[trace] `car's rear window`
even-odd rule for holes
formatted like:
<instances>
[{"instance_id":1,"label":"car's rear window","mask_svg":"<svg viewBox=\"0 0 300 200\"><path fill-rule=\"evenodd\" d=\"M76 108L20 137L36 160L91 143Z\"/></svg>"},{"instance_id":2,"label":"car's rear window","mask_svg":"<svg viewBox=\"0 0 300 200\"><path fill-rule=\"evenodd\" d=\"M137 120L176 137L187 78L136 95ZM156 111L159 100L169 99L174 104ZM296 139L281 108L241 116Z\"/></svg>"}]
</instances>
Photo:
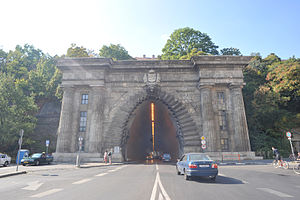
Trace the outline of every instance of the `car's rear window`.
<instances>
[{"instance_id":1,"label":"car's rear window","mask_svg":"<svg viewBox=\"0 0 300 200\"><path fill-rule=\"evenodd\" d=\"M211 160L209 156L208 155L200 154L193 154L189 156L190 158L190 160Z\"/></svg>"}]
</instances>

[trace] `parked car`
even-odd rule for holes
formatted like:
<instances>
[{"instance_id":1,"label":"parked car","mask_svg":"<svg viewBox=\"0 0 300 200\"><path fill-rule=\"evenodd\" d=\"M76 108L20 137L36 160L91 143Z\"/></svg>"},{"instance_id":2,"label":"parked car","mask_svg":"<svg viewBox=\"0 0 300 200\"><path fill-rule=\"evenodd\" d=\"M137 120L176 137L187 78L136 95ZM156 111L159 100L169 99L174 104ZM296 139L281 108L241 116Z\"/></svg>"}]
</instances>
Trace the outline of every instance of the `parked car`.
<instances>
[{"instance_id":1,"label":"parked car","mask_svg":"<svg viewBox=\"0 0 300 200\"><path fill-rule=\"evenodd\" d=\"M161 157L162 161L165 162L170 162L171 160L171 155L168 153L164 153Z\"/></svg>"},{"instance_id":2,"label":"parked car","mask_svg":"<svg viewBox=\"0 0 300 200\"><path fill-rule=\"evenodd\" d=\"M6 154L4 154L0 153L0 167L1 165L5 167L9 165L11 162L11 157L10 157Z\"/></svg>"},{"instance_id":3,"label":"parked car","mask_svg":"<svg viewBox=\"0 0 300 200\"><path fill-rule=\"evenodd\" d=\"M208 177L212 180L215 181L216 178L218 174L218 165L207 155L203 153L188 153L186 154L185 154L180 158L176 164L176 168L178 176L179 175L184 174L185 179L188 180L192 177Z\"/></svg>"},{"instance_id":4,"label":"parked car","mask_svg":"<svg viewBox=\"0 0 300 200\"><path fill-rule=\"evenodd\" d=\"M24 166L29 165L35 165L46 164L50 164L53 160L53 156L49 155L50 154L40 153L36 153L28 157L24 158L21 160L21 164Z\"/></svg>"}]
</instances>

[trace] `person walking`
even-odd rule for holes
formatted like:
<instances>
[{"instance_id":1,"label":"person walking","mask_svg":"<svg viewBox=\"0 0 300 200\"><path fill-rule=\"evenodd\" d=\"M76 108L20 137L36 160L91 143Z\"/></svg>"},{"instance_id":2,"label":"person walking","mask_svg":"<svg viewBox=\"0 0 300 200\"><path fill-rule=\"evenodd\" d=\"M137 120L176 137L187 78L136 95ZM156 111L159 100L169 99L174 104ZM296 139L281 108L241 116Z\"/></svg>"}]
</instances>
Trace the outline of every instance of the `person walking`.
<instances>
[{"instance_id":1,"label":"person walking","mask_svg":"<svg viewBox=\"0 0 300 200\"><path fill-rule=\"evenodd\" d=\"M111 150L108 154L109 162L109 164L112 164L112 154Z\"/></svg>"},{"instance_id":2,"label":"person walking","mask_svg":"<svg viewBox=\"0 0 300 200\"><path fill-rule=\"evenodd\" d=\"M106 165L107 163L108 154L107 149L104 154L104 161Z\"/></svg>"}]
</instances>

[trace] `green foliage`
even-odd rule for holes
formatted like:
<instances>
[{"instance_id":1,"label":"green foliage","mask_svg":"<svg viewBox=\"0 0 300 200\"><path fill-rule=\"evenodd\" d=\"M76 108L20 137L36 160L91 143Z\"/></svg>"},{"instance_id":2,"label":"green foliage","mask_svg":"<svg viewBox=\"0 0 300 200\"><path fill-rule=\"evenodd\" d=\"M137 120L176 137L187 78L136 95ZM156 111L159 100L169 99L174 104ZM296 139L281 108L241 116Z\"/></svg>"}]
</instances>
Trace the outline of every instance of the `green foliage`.
<instances>
[{"instance_id":1,"label":"green foliage","mask_svg":"<svg viewBox=\"0 0 300 200\"><path fill-rule=\"evenodd\" d=\"M289 152L289 145L284 134L287 130L290 130L294 127L299 127L300 125L299 115L300 111L299 107L298 96L294 95L294 100L289 99L300 90L297 88L299 77L299 60L295 59L290 59L286 61L282 61L279 57L274 54L271 54L263 59L258 55L253 58L248 66L244 68L244 81L247 83L243 90L243 94L245 102L245 106L248 123L251 145L253 150L258 151L266 151L272 146L276 146L283 152Z\"/></svg>"},{"instance_id":2,"label":"green foliage","mask_svg":"<svg viewBox=\"0 0 300 200\"><path fill-rule=\"evenodd\" d=\"M273 63L270 67L272 70L267 74L267 78L268 84L271 87L273 91L280 94L280 102L282 106L284 106L292 111L296 110L300 112L300 59L295 59L291 58L291 59L284 61Z\"/></svg>"},{"instance_id":3,"label":"green foliage","mask_svg":"<svg viewBox=\"0 0 300 200\"><path fill-rule=\"evenodd\" d=\"M192 52L190 52L186 55L180 57L179 59L182 60L189 60L194 56L208 55L208 54L202 51L197 51L197 49L195 48L190 51Z\"/></svg>"},{"instance_id":4,"label":"green foliage","mask_svg":"<svg viewBox=\"0 0 300 200\"><path fill-rule=\"evenodd\" d=\"M20 85L24 85L25 79L14 79L13 75L8 75L4 73L0 73L0 122L0 151L9 152L15 152L17 148L18 133L20 129L24 129L25 133L25 137L29 143L32 139L28 138L26 134L33 132L35 126L36 120L34 115L37 111L37 107L32 96L26 96L23 91ZM23 144L26 146L26 142Z\"/></svg>"},{"instance_id":5,"label":"green foliage","mask_svg":"<svg viewBox=\"0 0 300 200\"><path fill-rule=\"evenodd\" d=\"M0 152L6 152L16 156L20 129L24 129L23 147L33 150L39 150L40 144L35 140L34 130L37 121L36 116L39 108L47 101L58 100L55 96L58 86L61 82L62 75L57 68L55 62L55 58L49 56L45 54L40 50L36 49L32 46L27 44L22 47L18 45L14 50L7 53L0 49L0 62L1 66L0 71Z\"/></svg>"},{"instance_id":6,"label":"green foliage","mask_svg":"<svg viewBox=\"0 0 300 200\"><path fill-rule=\"evenodd\" d=\"M67 52L66 57L89 57L88 50L85 48L81 46L81 47L75 45L77 44L72 43L70 48L68 48Z\"/></svg>"},{"instance_id":7,"label":"green foliage","mask_svg":"<svg viewBox=\"0 0 300 200\"><path fill-rule=\"evenodd\" d=\"M128 60L133 59L128 53L128 51L123 47L119 44L115 45L114 44L110 44L110 46L103 45L101 49L100 50L99 55L106 58L111 58L115 60Z\"/></svg>"},{"instance_id":8,"label":"green foliage","mask_svg":"<svg viewBox=\"0 0 300 200\"><path fill-rule=\"evenodd\" d=\"M43 52L41 50L37 49L36 49L31 45L26 44L24 47L17 45L14 51L9 51L8 55L7 56L5 66L4 66L2 71L8 73L12 75L16 78L28 78L28 72L31 70L35 69L37 64L42 56L44 56Z\"/></svg>"},{"instance_id":9,"label":"green foliage","mask_svg":"<svg viewBox=\"0 0 300 200\"><path fill-rule=\"evenodd\" d=\"M231 47L229 48L224 48L221 50L220 51L222 55L232 55L241 56L242 55L239 49Z\"/></svg>"},{"instance_id":10,"label":"green foliage","mask_svg":"<svg viewBox=\"0 0 300 200\"><path fill-rule=\"evenodd\" d=\"M191 53L193 49L196 49L196 52L203 52L214 55L218 55L217 46L212 42L210 37L206 34L188 27L184 28L178 29L173 32L162 50L163 54L161 56L162 60L178 59Z\"/></svg>"}]
</instances>

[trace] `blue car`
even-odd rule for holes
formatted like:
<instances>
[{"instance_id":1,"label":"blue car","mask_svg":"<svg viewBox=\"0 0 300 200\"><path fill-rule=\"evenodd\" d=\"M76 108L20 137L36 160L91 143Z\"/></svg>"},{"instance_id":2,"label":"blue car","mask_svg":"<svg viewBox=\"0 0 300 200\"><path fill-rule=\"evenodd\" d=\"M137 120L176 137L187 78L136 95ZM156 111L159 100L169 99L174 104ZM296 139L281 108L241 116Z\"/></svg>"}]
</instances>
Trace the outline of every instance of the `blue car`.
<instances>
[{"instance_id":1,"label":"blue car","mask_svg":"<svg viewBox=\"0 0 300 200\"><path fill-rule=\"evenodd\" d=\"M193 177L207 177L214 181L215 181L216 178L218 174L218 165L212 160L211 160L209 156L203 153L189 153L185 154L180 158L176 164L176 168L178 176L179 175L184 174L184 179L189 180Z\"/></svg>"}]
</instances>

